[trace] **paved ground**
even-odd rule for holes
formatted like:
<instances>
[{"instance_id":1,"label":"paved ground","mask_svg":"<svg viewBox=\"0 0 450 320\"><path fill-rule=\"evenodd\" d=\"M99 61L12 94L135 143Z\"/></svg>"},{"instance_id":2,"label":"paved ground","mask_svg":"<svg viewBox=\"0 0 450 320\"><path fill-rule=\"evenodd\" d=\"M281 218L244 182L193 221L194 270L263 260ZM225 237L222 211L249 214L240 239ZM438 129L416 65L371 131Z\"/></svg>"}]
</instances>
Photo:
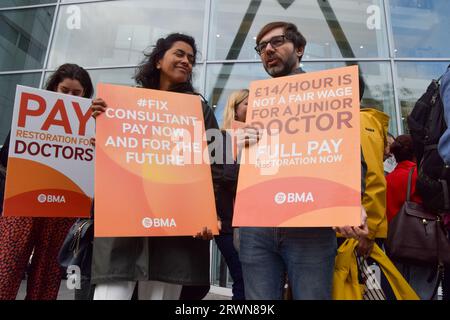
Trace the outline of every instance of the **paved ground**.
<instances>
[{"instance_id":1,"label":"paved ground","mask_svg":"<svg viewBox=\"0 0 450 320\"><path fill-rule=\"evenodd\" d=\"M61 283L60 289L57 300L74 300L74 295L73 291L68 289L65 284L64 279ZM204 300L230 300L230 297L216 294L212 293L208 293ZM21 284L17 298L17 300L23 300L26 294L26 281L24 280Z\"/></svg>"}]
</instances>

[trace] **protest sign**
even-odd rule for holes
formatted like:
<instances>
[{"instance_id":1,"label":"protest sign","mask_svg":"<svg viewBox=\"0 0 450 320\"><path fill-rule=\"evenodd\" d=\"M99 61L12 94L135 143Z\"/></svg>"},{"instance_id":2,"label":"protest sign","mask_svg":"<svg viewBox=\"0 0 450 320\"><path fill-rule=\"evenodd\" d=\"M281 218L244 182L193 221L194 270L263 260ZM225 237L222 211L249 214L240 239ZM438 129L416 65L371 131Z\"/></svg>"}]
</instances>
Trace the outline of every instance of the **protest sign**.
<instances>
[{"instance_id":1,"label":"protest sign","mask_svg":"<svg viewBox=\"0 0 450 320\"><path fill-rule=\"evenodd\" d=\"M242 153L233 226L307 227L317 227L351 225L360 225L360 183L361 179L360 150L359 97L358 71L356 66L335 69L252 82L251 83L246 125L265 130L259 143L248 148Z\"/></svg>"},{"instance_id":2,"label":"protest sign","mask_svg":"<svg viewBox=\"0 0 450 320\"><path fill-rule=\"evenodd\" d=\"M21 86L17 86L11 132L4 205L4 216L61 217L86 217L90 216L90 211L94 188L94 151L89 140L94 136L94 128L95 124L90 111L91 100L70 95L63 94Z\"/></svg>"},{"instance_id":3,"label":"protest sign","mask_svg":"<svg viewBox=\"0 0 450 320\"><path fill-rule=\"evenodd\" d=\"M99 84L98 93L108 104L106 112L97 118L95 209L95 235L99 237L118 236L192 236L201 231L203 227L208 227L217 235L217 222L211 172L208 156L201 101L199 96L163 91L103 84Z\"/></svg>"}]
</instances>

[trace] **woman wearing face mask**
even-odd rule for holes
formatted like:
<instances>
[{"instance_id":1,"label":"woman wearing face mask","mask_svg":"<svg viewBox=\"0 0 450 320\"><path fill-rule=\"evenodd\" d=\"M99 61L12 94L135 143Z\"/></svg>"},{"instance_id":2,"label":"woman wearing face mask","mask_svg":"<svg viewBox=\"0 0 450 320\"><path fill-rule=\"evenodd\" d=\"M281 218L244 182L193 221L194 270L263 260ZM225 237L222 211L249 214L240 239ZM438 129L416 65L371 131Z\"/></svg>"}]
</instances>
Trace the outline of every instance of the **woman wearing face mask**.
<instances>
[{"instance_id":1,"label":"woman wearing face mask","mask_svg":"<svg viewBox=\"0 0 450 320\"><path fill-rule=\"evenodd\" d=\"M197 235L197 239L190 237L140 237L118 238L95 238L91 280L96 286L94 300L130 300L138 282L138 299L178 299L183 285L190 286L209 286L209 241L203 241L213 238L210 231L205 228ZM192 69L195 64L197 51L195 41L192 37L178 33L174 33L158 40L154 48L137 70L135 77L136 82L139 86L144 88L184 93L195 94L192 84ZM203 113L206 130L218 127L212 111L207 104L202 103ZM92 108L94 118L106 110L108 104L100 98L94 100ZM211 166L213 180L215 187L221 178L222 170L217 164Z\"/></svg>"},{"instance_id":2,"label":"woman wearing face mask","mask_svg":"<svg viewBox=\"0 0 450 320\"><path fill-rule=\"evenodd\" d=\"M0 300L15 300L21 282L32 254L31 264L28 271L26 300L53 300L57 298L62 276L61 269L57 261L58 253L69 229L76 219L70 218L19 217L0 217ZM80 66L73 64L64 64L59 67L47 81L46 90L88 98L93 96L93 86L89 74ZM9 147L9 134L1 151L2 164L6 167Z\"/></svg>"}]
</instances>

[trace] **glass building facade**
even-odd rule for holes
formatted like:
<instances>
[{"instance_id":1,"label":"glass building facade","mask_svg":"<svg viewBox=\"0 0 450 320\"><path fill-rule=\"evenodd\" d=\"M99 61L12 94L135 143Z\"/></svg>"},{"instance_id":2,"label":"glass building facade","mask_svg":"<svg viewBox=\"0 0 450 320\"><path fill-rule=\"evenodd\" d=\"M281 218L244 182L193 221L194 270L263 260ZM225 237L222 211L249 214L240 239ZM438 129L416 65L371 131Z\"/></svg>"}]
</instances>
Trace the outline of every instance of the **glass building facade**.
<instances>
[{"instance_id":1,"label":"glass building facade","mask_svg":"<svg viewBox=\"0 0 450 320\"><path fill-rule=\"evenodd\" d=\"M16 84L43 87L46 79L60 64L68 62L79 64L88 70L95 83L101 82L132 85L135 67L143 60L143 51L148 51L158 38L172 32L184 32L196 38L200 54L193 79L196 89L205 96L214 109L220 124L224 105L229 93L237 89L247 88L250 81L268 78L253 47L259 29L268 22L281 20L295 23L308 41L301 66L308 72L358 63L367 87L361 104L381 109L391 116L389 131L396 135L407 131L405 119L416 101L425 90L431 79L439 77L450 62L450 44L448 32L450 28L450 1L446 0L164 0L0 0L0 144L4 140L10 126ZM224 286L230 283L223 262L214 248L212 266L213 284Z\"/></svg>"}]
</instances>

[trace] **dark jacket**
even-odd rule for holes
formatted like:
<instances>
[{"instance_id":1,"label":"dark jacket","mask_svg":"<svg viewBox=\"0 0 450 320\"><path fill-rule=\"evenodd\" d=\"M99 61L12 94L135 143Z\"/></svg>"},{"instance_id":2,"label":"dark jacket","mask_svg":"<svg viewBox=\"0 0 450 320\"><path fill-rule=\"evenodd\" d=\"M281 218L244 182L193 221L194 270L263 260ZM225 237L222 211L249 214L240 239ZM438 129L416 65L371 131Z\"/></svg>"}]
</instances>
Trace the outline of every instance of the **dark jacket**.
<instances>
[{"instance_id":1,"label":"dark jacket","mask_svg":"<svg viewBox=\"0 0 450 320\"><path fill-rule=\"evenodd\" d=\"M3 205L5 188L6 178L6 170L8 158L9 149L10 131L1 149L0 150L0 215L3 211Z\"/></svg>"},{"instance_id":2,"label":"dark jacket","mask_svg":"<svg viewBox=\"0 0 450 320\"><path fill-rule=\"evenodd\" d=\"M226 131L222 131L223 139L223 175L222 182L218 185L219 189L216 195L216 205L218 214L222 223L222 228L220 232L222 234L229 234L233 233L232 222L237 186L237 181L239 166L234 160L232 156L232 145L231 136Z\"/></svg>"},{"instance_id":3,"label":"dark jacket","mask_svg":"<svg viewBox=\"0 0 450 320\"><path fill-rule=\"evenodd\" d=\"M91 283L102 283L116 281L132 281L153 280L185 285L210 285L210 242L189 237L125 237L123 238L95 238L94 243L92 270ZM206 103L202 103L206 131L211 128L219 129L212 110ZM222 177L223 165L212 164L211 168L215 193L216 193ZM173 199L176 201L176 194ZM213 141L208 141L209 145Z\"/></svg>"},{"instance_id":4,"label":"dark jacket","mask_svg":"<svg viewBox=\"0 0 450 320\"><path fill-rule=\"evenodd\" d=\"M1 166L2 164L5 169L7 167L8 157L10 140L10 136L11 132L9 132L0 151L0 160Z\"/></svg>"}]
</instances>

